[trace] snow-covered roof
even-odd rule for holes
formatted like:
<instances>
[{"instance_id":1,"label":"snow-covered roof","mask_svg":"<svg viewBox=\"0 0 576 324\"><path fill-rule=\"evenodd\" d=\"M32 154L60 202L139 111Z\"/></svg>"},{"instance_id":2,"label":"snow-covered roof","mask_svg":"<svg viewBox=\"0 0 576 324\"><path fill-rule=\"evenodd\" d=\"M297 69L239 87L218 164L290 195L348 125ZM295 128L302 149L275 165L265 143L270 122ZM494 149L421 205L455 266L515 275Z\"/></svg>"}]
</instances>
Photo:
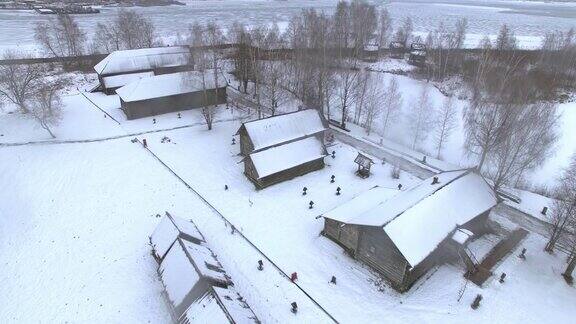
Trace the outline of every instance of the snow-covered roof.
<instances>
[{"instance_id":1,"label":"snow-covered roof","mask_svg":"<svg viewBox=\"0 0 576 324\"><path fill-rule=\"evenodd\" d=\"M259 323L255 315L244 300L242 298L234 289L232 286L227 289L219 287L214 286L213 289L214 292L223 306L231 317L238 323L243 323L252 322Z\"/></svg>"},{"instance_id":2,"label":"snow-covered roof","mask_svg":"<svg viewBox=\"0 0 576 324\"><path fill-rule=\"evenodd\" d=\"M215 88L215 83L214 74L211 70L204 73L204 81L202 79L202 74L197 71L188 71L175 73L158 75L146 78L142 78L128 84L116 90L116 92L124 102L131 102L163 97L181 94L199 91L203 89L203 84L205 83L207 89L211 89ZM219 87L224 87L227 83L222 76L219 80Z\"/></svg>"},{"instance_id":3,"label":"snow-covered roof","mask_svg":"<svg viewBox=\"0 0 576 324\"><path fill-rule=\"evenodd\" d=\"M187 324L201 324L224 323L231 323L224 309L220 305L216 296L211 290L199 299L193 302L182 315L178 323Z\"/></svg>"},{"instance_id":4,"label":"snow-covered roof","mask_svg":"<svg viewBox=\"0 0 576 324\"><path fill-rule=\"evenodd\" d=\"M145 72L126 74L117 75L105 77L103 79L104 86L107 88L118 88L123 86L127 84L138 80L145 77L149 77L154 76L154 72L150 71L151 72Z\"/></svg>"},{"instance_id":5,"label":"snow-covered roof","mask_svg":"<svg viewBox=\"0 0 576 324\"><path fill-rule=\"evenodd\" d=\"M203 241L203 237L192 222L167 214L162 219L154 231L150 238L150 241L152 245L153 251L158 259L162 260L172 245L178 237L182 237L188 240L199 241Z\"/></svg>"},{"instance_id":6,"label":"snow-covered roof","mask_svg":"<svg viewBox=\"0 0 576 324\"><path fill-rule=\"evenodd\" d=\"M358 220L364 220L367 218L365 214L370 212L375 208L397 194L399 190L384 188L376 186L367 191L357 195L347 202L323 214L323 217L331 219L348 224L354 224L358 223ZM382 220L378 220L379 225L383 224Z\"/></svg>"},{"instance_id":7,"label":"snow-covered roof","mask_svg":"<svg viewBox=\"0 0 576 324\"><path fill-rule=\"evenodd\" d=\"M426 51L424 50L413 50L409 53L412 55L417 56L426 56Z\"/></svg>"},{"instance_id":8,"label":"snow-covered roof","mask_svg":"<svg viewBox=\"0 0 576 324\"><path fill-rule=\"evenodd\" d=\"M473 236L473 233L472 232L468 230L463 228L458 228L454 233L452 237L452 241L453 240L460 244L465 244L468 239Z\"/></svg>"},{"instance_id":9,"label":"snow-covered roof","mask_svg":"<svg viewBox=\"0 0 576 324\"><path fill-rule=\"evenodd\" d=\"M247 122L242 125L246 130L254 146L255 151L260 150L289 141L318 133L323 131L327 128L324 124L322 119L318 111L314 109L308 109L300 111Z\"/></svg>"},{"instance_id":10,"label":"snow-covered roof","mask_svg":"<svg viewBox=\"0 0 576 324\"><path fill-rule=\"evenodd\" d=\"M265 150L253 153L249 155L259 177L262 178L300 165L326 156L326 151L321 141L314 136L286 144L269 148Z\"/></svg>"},{"instance_id":11,"label":"snow-covered roof","mask_svg":"<svg viewBox=\"0 0 576 324\"><path fill-rule=\"evenodd\" d=\"M255 315L249 307L243 300L237 292L231 287L227 289L214 286L203 296L190 305L180 318L179 323L187 324L192 323L197 324L228 323L260 323Z\"/></svg>"},{"instance_id":12,"label":"snow-covered roof","mask_svg":"<svg viewBox=\"0 0 576 324\"><path fill-rule=\"evenodd\" d=\"M203 244L198 244L190 242L184 240L180 240L183 246L191 260L196 264L198 270L203 277L206 277L219 282L226 283L229 281L222 267L210 249Z\"/></svg>"},{"instance_id":13,"label":"snow-covered roof","mask_svg":"<svg viewBox=\"0 0 576 324\"><path fill-rule=\"evenodd\" d=\"M184 300L187 295L193 288L200 279L200 276L193 265L189 260L180 244L174 244L167 254L160 265L159 273L169 300L173 307L178 307Z\"/></svg>"},{"instance_id":14,"label":"snow-covered roof","mask_svg":"<svg viewBox=\"0 0 576 324\"><path fill-rule=\"evenodd\" d=\"M425 180L420 184L394 197L378 207L387 219L394 214L398 215L383 226L384 230L408 262L414 267L426 258L453 230L492 208L498 203L498 199L492 187L479 175L469 169L468 171L451 171L438 174L439 184L432 184L432 178Z\"/></svg>"},{"instance_id":15,"label":"snow-covered roof","mask_svg":"<svg viewBox=\"0 0 576 324\"><path fill-rule=\"evenodd\" d=\"M188 65L190 60L190 53L188 47L178 46L172 47L164 47L114 51L96 65L94 68L97 73L103 75L125 73L147 70L151 70L160 67L167 67Z\"/></svg>"}]
</instances>

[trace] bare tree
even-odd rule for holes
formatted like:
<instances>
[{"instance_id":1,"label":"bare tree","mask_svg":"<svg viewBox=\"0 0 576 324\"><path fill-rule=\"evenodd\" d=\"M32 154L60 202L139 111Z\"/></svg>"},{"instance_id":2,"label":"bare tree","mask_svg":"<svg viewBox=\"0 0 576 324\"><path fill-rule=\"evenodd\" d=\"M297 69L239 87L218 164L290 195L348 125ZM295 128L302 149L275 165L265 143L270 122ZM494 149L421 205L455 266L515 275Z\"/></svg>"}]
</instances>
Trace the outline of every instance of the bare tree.
<instances>
[{"instance_id":1,"label":"bare tree","mask_svg":"<svg viewBox=\"0 0 576 324\"><path fill-rule=\"evenodd\" d=\"M378 52L380 53L381 49L388 46L388 41L390 36L392 32L392 20L387 9L385 8L380 11L379 19L378 40Z\"/></svg>"},{"instance_id":2,"label":"bare tree","mask_svg":"<svg viewBox=\"0 0 576 324\"><path fill-rule=\"evenodd\" d=\"M411 148L416 150L417 144L425 140L430 130L431 122L432 121L431 114L433 114L434 110L430 102L428 86L423 83L418 100L410 105L410 110L407 116L408 128L412 141Z\"/></svg>"},{"instance_id":3,"label":"bare tree","mask_svg":"<svg viewBox=\"0 0 576 324\"><path fill-rule=\"evenodd\" d=\"M56 17L51 19L47 22L40 22L35 26L34 35L36 40L47 54L55 57L78 56L83 54L86 40L86 36L73 17L67 14L58 14Z\"/></svg>"},{"instance_id":4,"label":"bare tree","mask_svg":"<svg viewBox=\"0 0 576 324\"><path fill-rule=\"evenodd\" d=\"M554 191L554 195L555 199L553 205L550 216L548 218L550 224L549 229L550 236L544 250L550 253L553 251L557 243L561 237L569 233L567 229L568 227L576 225L576 154L572 156L570 165L563 172L561 176L558 180L558 184ZM574 227L569 230L574 230Z\"/></svg>"},{"instance_id":5,"label":"bare tree","mask_svg":"<svg viewBox=\"0 0 576 324\"><path fill-rule=\"evenodd\" d=\"M413 25L412 21L410 17L406 17L404 21L402 26L396 30L396 34L395 35L394 40L401 43L405 46L407 46L412 36L413 30Z\"/></svg>"},{"instance_id":6,"label":"bare tree","mask_svg":"<svg viewBox=\"0 0 576 324\"><path fill-rule=\"evenodd\" d=\"M100 52L109 52L114 50L129 49L147 48L159 45L161 44L157 37L155 26L150 18L145 17L144 15L132 10L121 9L113 21L107 24L99 23L92 40L93 51Z\"/></svg>"},{"instance_id":7,"label":"bare tree","mask_svg":"<svg viewBox=\"0 0 576 324\"><path fill-rule=\"evenodd\" d=\"M402 96L399 90L399 86L396 78L392 77L389 82L386 88L385 93L382 104L382 138L386 137L386 133L390 124L395 123L399 117L402 105Z\"/></svg>"},{"instance_id":8,"label":"bare tree","mask_svg":"<svg viewBox=\"0 0 576 324\"><path fill-rule=\"evenodd\" d=\"M62 117L62 101L59 92L68 82L68 80L64 78L58 77L49 81L43 81L30 99L30 116L36 120L42 128L48 132L52 138L56 138L56 137L52 130L52 127L58 124Z\"/></svg>"},{"instance_id":9,"label":"bare tree","mask_svg":"<svg viewBox=\"0 0 576 324\"><path fill-rule=\"evenodd\" d=\"M365 128L368 135L371 133L374 122L382 112L382 105L386 97L386 91L382 85L384 83L383 79L385 79L381 73L377 73L377 74L369 78L367 88L365 101L364 118L363 127Z\"/></svg>"},{"instance_id":10,"label":"bare tree","mask_svg":"<svg viewBox=\"0 0 576 324\"><path fill-rule=\"evenodd\" d=\"M457 121L458 117L456 108L453 101L453 97L449 96L444 99L443 105L441 105L436 114L434 139L437 152L436 153L436 157L439 158L442 150L447 140L451 135L457 125Z\"/></svg>"},{"instance_id":11,"label":"bare tree","mask_svg":"<svg viewBox=\"0 0 576 324\"><path fill-rule=\"evenodd\" d=\"M30 109L28 103L30 97L35 93L39 86L39 81L43 78L46 71L45 66L40 64L10 64L6 65L0 65L0 99L10 102L17 106L20 112L24 114L29 113ZM3 59L17 59L30 57L30 55L18 51L8 50L3 53Z\"/></svg>"},{"instance_id":12,"label":"bare tree","mask_svg":"<svg viewBox=\"0 0 576 324\"><path fill-rule=\"evenodd\" d=\"M505 24L503 24L500 29L499 33L496 40L495 49L499 51L509 50L513 50L517 48L517 41L513 31Z\"/></svg>"},{"instance_id":13,"label":"bare tree","mask_svg":"<svg viewBox=\"0 0 576 324\"><path fill-rule=\"evenodd\" d=\"M337 79L336 84L337 98L338 96L341 112L341 127L344 128L346 127L346 122L348 119L349 110L351 106L353 99L354 94L357 84L357 80L359 76L359 71L355 68L350 68L348 69L344 69ZM343 64L344 66L348 66L352 65L351 60L345 60Z\"/></svg>"},{"instance_id":14,"label":"bare tree","mask_svg":"<svg viewBox=\"0 0 576 324\"><path fill-rule=\"evenodd\" d=\"M362 69L359 73L358 77L356 80L355 90L353 95L353 99L355 103L354 110L354 115L353 122L358 125L360 124L360 121L363 114L363 110L365 105L365 101L369 86L370 86L371 72Z\"/></svg>"}]
</instances>

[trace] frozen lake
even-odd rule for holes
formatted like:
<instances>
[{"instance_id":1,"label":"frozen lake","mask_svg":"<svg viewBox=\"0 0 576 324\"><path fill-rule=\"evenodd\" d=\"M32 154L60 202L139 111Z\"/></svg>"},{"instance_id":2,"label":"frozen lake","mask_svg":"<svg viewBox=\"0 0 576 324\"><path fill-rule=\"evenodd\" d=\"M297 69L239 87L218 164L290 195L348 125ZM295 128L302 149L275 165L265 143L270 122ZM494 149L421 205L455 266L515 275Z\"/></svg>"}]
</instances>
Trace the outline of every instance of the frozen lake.
<instances>
[{"instance_id":1,"label":"frozen lake","mask_svg":"<svg viewBox=\"0 0 576 324\"><path fill-rule=\"evenodd\" d=\"M557 3L484 0L405 0L395 2L371 1L380 7L387 6L396 23L409 16L413 19L416 34L423 35L437 26L440 21L451 26L456 20L463 17L467 18L469 23L467 45L475 46L484 35L495 35L502 24L506 23L512 27L521 42L521 46L530 47L537 46L540 36L545 32L559 29L564 30L576 25L576 3ZM331 13L335 9L336 0L297 0L275 1L245 0L196 1L186 0L187 6L150 7L134 9L154 19L161 36L170 39L185 31L190 23L196 21L205 22L211 20L217 20L227 26L236 20L252 25L275 22L285 26L291 15L299 12L303 9L313 8ZM0 47L21 47L27 49L33 47L33 28L36 23L51 18L30 11L0 10ZM118 8L102 8L102 13L93 15L77 15L77 20L90 36L97 22L105 23L113 19Z\"/></svg>"}]
</instances>

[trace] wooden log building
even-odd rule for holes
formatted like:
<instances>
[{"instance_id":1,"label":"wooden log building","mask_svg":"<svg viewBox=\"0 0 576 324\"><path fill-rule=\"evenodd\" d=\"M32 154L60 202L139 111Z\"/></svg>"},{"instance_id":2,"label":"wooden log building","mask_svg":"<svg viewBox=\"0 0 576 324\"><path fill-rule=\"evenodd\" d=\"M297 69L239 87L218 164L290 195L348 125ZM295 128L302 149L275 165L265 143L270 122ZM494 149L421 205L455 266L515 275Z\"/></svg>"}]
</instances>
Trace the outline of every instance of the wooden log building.
<instances>
[{"instance_id":1,"label":"wooden log building","mask_svg":"<svg viewBox=\"0 0 576 324\"><path fill-rule=\"evenodd\" d=\"M247 177L259 189L320 169L324 167L324 158L327 154L324 144L325 132L328 128L328 124L317 110L309 109L247 122L242 124L237 133L240 137L240 147L241 153L244 157L244 172Z\"/></svg>"},{"instance_id":2,"label":"wooden log building","mask_svg":"<svg viewBox=\"0 0 576 324\"><path fill-rule=\"evenodd\" d=\"M121 108L124 112L129 120L139 118L173 112L215 105L227 103L227 94L226 90L227 82L223 75L219 75L217 84L214 76L214 72L210 71L205 72L204 77L198 71L189 71L159 75L140 79L118 89L116 91L120 98Z\"/></svg>"},{"instance_id":3,"label":"wooden log building","mask_svg":"<svg viewBox=\"0 0 576 324\"><path fill-rule=\"evenodd\" d=\"M100 85L99 89L108 95L115 94L115 90L139 79L156 75L166 74L192 70L193 66L189 48L186 46L176 46L172 47L164 47L114 51L96 65L94 69L98 75Z\"/></svg>"},{"instance_id":4,"label":"wooden log building","mask_svg":"<svg viewBox=\"0 0 576 324\"><path fill-rule=\"evenodd\" d=\"M154 256L159 264L157 271L164 288L164 295L168 302L175 323L205 323L209 322L222 323L260 323L248 305L235 290L231 279L226 273L216 257L207 245L203 236L192 222L166 214L150 238Z\"/></svg>"},{"instance_id":5,"label":"wooden log building","mask_svg":"<svg viewBox=\"0 0 576 324\"><path fill-rule=\"evenodd\" d=\"M409 289L415 281L436 265L462 257L467 265L471 262L463 246L468 242L468 238L483 235L487 230L486 224L489 212L499 201L497 194L484 178L470 169L444 172L426 180L415 186L404 191L375 187L344 204L324 214L325 223L322 234L339 244L356 259L366 264L381 274L396 290L403 292Z\"/></svg>"}]
</instances>

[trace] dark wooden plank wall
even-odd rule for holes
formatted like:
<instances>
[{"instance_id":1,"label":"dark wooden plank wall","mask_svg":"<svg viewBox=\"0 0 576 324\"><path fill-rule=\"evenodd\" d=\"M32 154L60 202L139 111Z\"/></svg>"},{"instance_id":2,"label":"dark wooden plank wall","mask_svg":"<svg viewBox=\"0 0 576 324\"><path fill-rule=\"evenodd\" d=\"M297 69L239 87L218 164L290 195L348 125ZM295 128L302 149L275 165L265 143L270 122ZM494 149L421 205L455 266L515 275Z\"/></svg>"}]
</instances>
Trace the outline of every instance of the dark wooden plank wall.
<instances>
[{"instance_id":1,"label":"dark wooden plank wall","mask_svg":"<svg viewBox=\"0 0 576 324\"><path fill-rule=\"evenodd\" d=\"M385 232L381 226L362 226L360 230L361 231L356 258L366 263L382 274L392 283L395 288L402 287L408 263Z\"/></svg>"},{"instance_id":2,"label":"dark wooden plank wall","mask_svg":"<svg viewBox=\"0 0 576 324\"><path fill-rule=\"evenodd\" d=\"M121 100L122 109L125 113L128 119L133 119L157 115L196 108L205 107L205 99L203 91L195 92L151 99L132 102L125 102ZM207 90L208 100L208 105L221 104L226 103L227 100L226 87L217 89L219 97L216 97L216 89L211 89Z\"/></svg>"},{"instance_id":3,"label":"dark wooden plank wall","mask_svg":"<svg viewBox=\"0 0 576 324\"><path fill-rule=\"evenodd\" d=\"M248 174L247 175L250 180L254 183L257 189L262 189L277 183L289 180L307 173L321 169L325 166L323 158L321 158L284 170L262 178L252 177ZM245 171L246 169L246 163L253 163L247 161L251 159L248 155L245 159Z\"/></svg>"}]
</instances>

